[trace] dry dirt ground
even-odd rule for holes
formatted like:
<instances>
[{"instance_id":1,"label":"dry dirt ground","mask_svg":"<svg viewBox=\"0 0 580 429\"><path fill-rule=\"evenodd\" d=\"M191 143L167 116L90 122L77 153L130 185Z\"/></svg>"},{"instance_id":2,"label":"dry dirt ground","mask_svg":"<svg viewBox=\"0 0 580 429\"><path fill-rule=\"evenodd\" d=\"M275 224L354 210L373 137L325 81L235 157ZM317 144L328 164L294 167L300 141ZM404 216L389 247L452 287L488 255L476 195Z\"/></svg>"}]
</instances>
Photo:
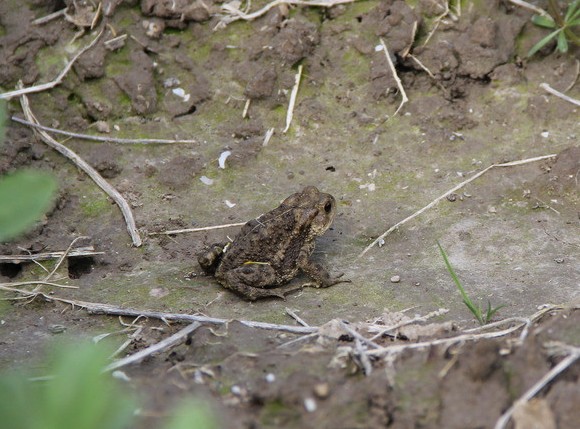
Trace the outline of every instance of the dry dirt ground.
<instances>
[{"instance_id":1,"label":"dry dirt ground","mask_svg":"<svg viewBox=\"0 0 580 429\"><path fill-rule=\"evenodd\" d=\"M284 309L289 308L314 327L335 320L348 321L356 333L342 329L285 344L301 336L279 330L256 329L232 320L228 325L204 324L184 344L125 368L129 387L144 394L148 405L140 426L157 427L160 419L186 392L202 396L211 401L225 428L490 428L521 395L563 359L554 343L580 347L580 316L573 303L580 298L579 192L580 162L578 107L549 94L538 85L544 82L579 99L577 49L560 56L549 46L531 59L524 58L530 47L547 33L530 24L531 13L504 1L462 1L461 10L445 15L443 1L358 1L328 8L277 6L253 20L244 20L217 1L104 0L96 20L92 3L53 0L0 1L0 93L12 90L20 79L26 87L52 80L77 51L103 32L97 44L80 57L58 87L29 95L31 108L41 124L74 132L121 138L195 139L195 143L161 144L102 143L54 135L88 162L124 196L132 207L143 246L133 247L118 207L79 169L43 143L29 128L8 120L5 143L0 147L0 174L25 167L53 172L60 184L54 207L36 228L15 242L0 244L2 256L65 250L77 236L103 254L66 260L52 279L79 289L42 286L46 295L128 308L299 326ZM281 299L247 303L202 275L194 256L203 246L236 234L236 228L160 236L151 232L243 222L275 207L284 198L310 184L336 196L339 212L332 229L319 240L315 257L353 282L322 290L307 288ZM12 301L1 307L0 366L41 365L47 344L56 337L87 338L121 329L118 319L39 297L32 302ZM521 342L522 328L494 339L461 340L413 349L411 344L454 336L476 326L454 286L436 248L439 239L470 295L479 304L505 305L493 320L530 316L545 304L570 305L567 309L554 309L535 319ZM577 361L516 412L515 420L522 429L530 416L544 428L575 428L580 420L580 366ZM354 334L373 336L362 322L387 325L409 307L406 316L426 315L443 307L449 311L429 320L439 325L413 334L392 330L369 345ZM360 257L361 252L385 231L489 165L538 157L547 158L521 165L494 168L405 224ZM143 328L125 353L134 353L170 335L184 325L167 326L151 317L137 321ZM38 264L0 262L0 282L5 284L43 279L46 274ZM388 47L409 101L397 112L402 96L387 62L381 39ZM287 109L299 67L302 72L290 129L284 134ZM8 115L24 117L17 97L8 102ZM42 23L33 22L69 5L68 14ZM520 318L485 332L517 327ZM267 3L260 0L250 7L254 12ZM220 167L218 160L226 151L231 154ZM42 262L50 270L56 261Z\"/></svg>"}]
</instances>

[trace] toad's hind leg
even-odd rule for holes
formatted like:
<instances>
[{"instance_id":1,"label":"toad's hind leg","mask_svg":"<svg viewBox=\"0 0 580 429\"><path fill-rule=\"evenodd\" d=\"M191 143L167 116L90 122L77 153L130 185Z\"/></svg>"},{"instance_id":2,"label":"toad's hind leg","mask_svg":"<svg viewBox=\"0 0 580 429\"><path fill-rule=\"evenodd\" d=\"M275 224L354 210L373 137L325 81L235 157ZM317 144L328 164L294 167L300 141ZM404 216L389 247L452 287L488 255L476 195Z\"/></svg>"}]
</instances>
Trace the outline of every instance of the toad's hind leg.
<instances>
[{"instance_id":1,"label":"toad's hind leg","mask_svg":"<svg viewBox=\"0 0 580 429\"><path fill-rule=\"evenodd\" d=\"M218 276L221 284L246 299L252 301L263 298L274 297L285 299L284 295L281 291L268 288L277 285L275 269L267 264L263 264L256 263L252 264L247 264L232 270L222 273Z\"/></svg>"}]
</instances>

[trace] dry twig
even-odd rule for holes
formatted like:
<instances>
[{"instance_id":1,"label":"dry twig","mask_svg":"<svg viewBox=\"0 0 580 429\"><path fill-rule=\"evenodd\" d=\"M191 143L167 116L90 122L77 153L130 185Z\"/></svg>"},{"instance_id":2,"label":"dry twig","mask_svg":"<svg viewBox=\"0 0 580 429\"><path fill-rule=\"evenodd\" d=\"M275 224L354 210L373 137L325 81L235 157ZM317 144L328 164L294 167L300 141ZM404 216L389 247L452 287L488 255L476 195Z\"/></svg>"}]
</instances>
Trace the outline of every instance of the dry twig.
<instances>
[{"instance_id":1,"label":"dry twig","mask_svg":"<svg viewBox=\"0 0 580 429\"><path fill-rule=\"evenodd\" d=\"M184 233L195 232L205 231L235 227L241 226L245 225L245 221L244 223L236 223L221 225L205 227L196 228L192 228L173 230L158 232L152 232L148 234L149 236L162 235L172 235Z\"/></svg>"},{"instance_id":2,"label":"dry twig","mask_svg":"<svg viewBox=\"0 0 580 429\"><path fill-rule=\"evenodd\" d=\"M542 16L549 17L551 16L544 10L534 5L522 0L509 0L511 3L529 10Z\"/></svg>"},{"instance_id":3,"label":"dry twig","mask_svg":"<svg viewBox=\"0 0 580 429\"><path fill-rule=\"evenodd\" d=\"M434 206L440 201L446 198L450 194L455 192L484 174L493 168L504 167L509 167L516 166L547 159L553 158L557 156L556 154L547 155L510 162L497 164L493 164L481 171L475 174L468 179L462 182L435 199L424 207L396 224L378 237L358 255L359 258L363 256L378 243L383 241L385 237L394 231L399 227L423 213Z\"/></svg>"},{"instance_id":4,"label":"dry twig","mask_svg":"<svg viewBox=\"0 0 580 429\"><path fill-rule=\"evenodd\" d=\"M298 70L295 77L295 83L292 89L289 102L286 118L286 125L283 131L284 134L289 130L293 117L293 112L301 78L303 67L302 65L298 65Z\"/></svg>"},{"instance_id":5,"label":"dry twig","mask_svg":"<svg viewBox=\"0 0 580 429\"><path fill-rule=\"evenodd\" d=\"M539 86L543 89L552 94L568 102L577 106L580 106L580 100L575 99L564 94L556 90L546 83L541 83Z\"/></svg>"},{"instance_id":6,"label":"dry twig","mask_svg":"<svg viewBox=\"0 0 580 429\"><path fill-rule=\"evenodd\" d=\"M35 285L45 285L59 288L70 289L78 289L78 286L64 285L47 281L27 281L24 282L0 283L0 289L9 292L15 292L24 295L34 295L38 292L27 291L27 290L18 289L18 287L24 286Z\"/></svg>"},{"instance_id":7,"label":"dry twig","mask_svg":"<svg viewBox=\"0 0 580 429\"><path fill-rule=\"evenodd\" d=\"M194 322L167 338L140 351L110 364L102 372L107 372L116 370L124 366L134 363L139 362L146 357L170 348L186 340L189 335L202 325L198 322Z\"/></svg>"},{"instance_id":8,"label":"dry twig","mask_svg":"<svg viewBox=\"0 0 580 429\"><path fill-rule=\"evenodd\" d=\"M304 326L310 326L310 325L297 315L296 312L289 308L285 308L285 312L297 322L301 325Z\"/></svg>"},{"instance_id":9,"label":"dry twig","mask_svg":"<svg viewBox=\"0 0 580 429\"><path fill-rule=\"evenodd\" d=\"M35 131L42 139L45 143L60 153L73 162L76 166L82 170L108 195L112 198L119 207L125 219L128 231L132 239L133 245L137 247L141 246L142 241L136 227L135 221L130 206L123 196L114 188L92 167L87 162L74 152L63 145L59 143L43 130L35 129ZM37 124L39 123L31 110L27 96L21 93L21 104L24 114L28 121Z\"/></svg>"},{"instance_id":10,"label":"dry twig","mask_svg":"<svg viewBox=\"0 0 580 429\"><path fill-rule=\"evenodd\" d=\"M239 20L253 20L267 13L271 9L283 4L316 7L323 7L327 8L342 4L352 3L357 0L328 0L314 1L292 0L275 0L257 11L252 13L244 12L226 2L221 8L229 15L222 17L220 23L213 29L217 29L225 26L232 22Z\"/></svg>"},{"instance_id":11,"label":"dry twig","mask_svg":"<svg viewBox=\"0 0 580 429\"><path fill-rule=\"evenodd\" d=\"M380 331L369 340L374 341L380 338L384 335L390 334L393 331L395 331L405 326L422 322L426 321L431 318L440 316L449 312L449 310L444 308L431 312L424 316L418 316L398 323L387 327L378 325L371 325L369 331L374 333L377 329Z\"/></svg>"},{"instance_id":12,"label":"dry twig","mask_svg":"<svg viewBox=\"0 0 580 429\"><path fill-rule=\"evenodd\" d=\"M107 304L89 302L63 298L46 294L42 292L32 292L8 286L1 286L0 289L29 296L30 295L41 297L49 301L55 301L71 305L71 306L84 309L93 314L105 314L109 315L138 317L139 316L167 321L188 322L196 322L220 325L228 324L231 320L198 315L194 315L179 313L169 313L154 311L125 308ZM318 327L307 327L275 324L253 321L239 320L240 323L249 327L267 330L274 330L298 334L310 334L318 331Z\"/></svg>"},{"instance_id":13,"label":"dry twig","mask_svg":"<svg viewBox=\"0 0 580 429\"><path fill-rule=\"evenodd\" d=\"M16 264L24 262L44 261L45 260L61 258L64 253L63 251L57 251L53 252L48 252L35 254L19 255L0 255L0 262L4 262ZM95 250L93 246L85 246L71 249L67 257L82 257L98 255L103 255L105 252Z\"/></svg>"},{"instance_id":14,"label":"dry twig","mask_svg":"<svg viewBox=\"0 0 580 429\"><path fill-rule=\"evenodd\" d=\"M517 400L514 403L498 420L494 428L497 429L504 429L509 421L514 411L517 404L521 402L526 402L530 400L554 379L580 358L580 347L576 347L563 345L562 348L568 356L564 359L547 373L536 383L529 389Z\"/></svg>"},{"instance_id":15,"label":"dry twig","mask_svg":"<svg viewBox=\"0 0 580 429\"><path fill-rule=\"evenodd\" d=\"M100 38L104 30L101 30L92 42L80 50L67 64L58 76L52 81L47 83L41 84L26 88L19 88L16 90L0 94L0 99L8 99L30 93L39 92L52 88L60 84L66 75L70 70L75 61L85 52L94 46Z\"/></svg>"},{"instance_id":16,"label":"dry twig","mask_svg":"<svg viewBox=\"0 0 580 429\"><path fill-rule=\"evenodd\" d=\"M44 281L49 281L54 274L58 269L67 256L69 255L73 247L76 242L82 239L90 239L90 237L82 236L74 239L66 250L67 251L63 252L55 266L51 272L45 277ZM40 285L35 289L35 291L39 289Z\"/></svg>"},{"instance_id":17,"label":"dry twig","mask_svg":"<svg viewBox=\"0 0 580 429\"><path fill-rule=\"evenodd\" d=\"M401 94L402 98L401 102L395 112L392 116L394 116L398 113L405 103L409 101L401 81L397 73L394 65L392 61L387 47L383 39L379 38L381 43L390 69L394 79L395 79L398 88Z\"/></svg>"},{"instance_id":18,"label":"dry twig","mask_svg":"<svg viewBox=\"0 0 580 429\"><path fill-rule=\"evenodd\" d=\"M67 12L68 8L65 8L60 10L40 18L36 19L30 23L33 25L41 25L49 22L60 17L65 15Z\"/></svg>"},{"instance_id":19,"label":"dry twig","mask_svg":"<svg viewBox=\"0 0 580 429\"><path fill-rule=\"evenodd\" d=\"M85 134L75 133L50 127L24 120L12 115L11 120L21 124L25 125L45 131L53 133L81 139L103 142L126 144L166 144L189 143L196 143L196 140L189 140L153 139L130 139L101 136L97 136Z\"/></svg>"}]
</instances>

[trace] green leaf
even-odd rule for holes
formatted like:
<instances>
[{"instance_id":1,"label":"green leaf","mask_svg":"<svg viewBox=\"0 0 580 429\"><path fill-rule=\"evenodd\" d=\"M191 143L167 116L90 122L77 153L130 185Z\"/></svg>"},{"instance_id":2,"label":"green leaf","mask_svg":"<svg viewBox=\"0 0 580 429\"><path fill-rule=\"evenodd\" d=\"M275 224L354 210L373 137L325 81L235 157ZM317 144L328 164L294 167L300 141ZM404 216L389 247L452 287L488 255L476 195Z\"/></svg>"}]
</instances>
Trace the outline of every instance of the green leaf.
<instances>
[{"instance_id":1,"label":"green leaf","mask_svg":"<svg viewBox=\"0 0 580 429\"><path fill-rule=\"evenodd\" d=\"M558 29L553 32L539 41L538 43L531 48L526 57L530 57L534 55L535 53L541 49L552 39L560 32L562 31L562 29Z\"/></svg>"},{"instance_id":2,"label":"green leaf","mask_svg":"<svg viewBox=\"0 0 580 429\"><path fill-rule=\"evenodd\" d=\"M135 402L109 374L103 374L102 369L111 350L91 344L78 344L64 345L60 344L53 357L53 362L46 371L52 376L43 382L31 382L28 375L22 372L10 375L0 374L0 414L2 427L14 429L124 429L138 426L130 426L130 422L134 419Z\"/></svg>"},{"instance_id":3,"label":"green leaf","mask_svg":"<svg viewBox=\"0 0 580 429\"><path fill-rule=\"evenodd\" d=\"M13 238L22 233L40 219L50 206L57 188L56 180L49 174L27 170L23 170L0 178L0 242L6 241Z\"/></svg>"},{"instance_id":4,"label":"green leaf","mask_svg":"<svg viewBox=\"0 0 580 429\"><path fill-rule=\"evenodd\" d=\"M563 31L559 33L557 41L557 49L562 53L566 53L568 50L568 42L566 38L566 34Z\"/></svg>"},{"instance_id":5,"label":"green leaf","mask_svg":"<svg viewBox=\"0 0 580 429\"><path fill-rule=\"evenodd\" d=\"M556 28L556 25L554 21L551 17L547 16L539 15L534 15L531 20L536 25L547 28Z\"/></svg>"},{"instance_id":6,"label":"green leaf","mask_svg":"<svg viewBox=\"0 0 580 429\"><path fill-rule=\"evenodd\" d=\"M565 22L573 21L579 14L580 16L580 10L579 5L580 7L580 1L576 0L569 6L564 19Z\"/></svg>"}]
</instances>

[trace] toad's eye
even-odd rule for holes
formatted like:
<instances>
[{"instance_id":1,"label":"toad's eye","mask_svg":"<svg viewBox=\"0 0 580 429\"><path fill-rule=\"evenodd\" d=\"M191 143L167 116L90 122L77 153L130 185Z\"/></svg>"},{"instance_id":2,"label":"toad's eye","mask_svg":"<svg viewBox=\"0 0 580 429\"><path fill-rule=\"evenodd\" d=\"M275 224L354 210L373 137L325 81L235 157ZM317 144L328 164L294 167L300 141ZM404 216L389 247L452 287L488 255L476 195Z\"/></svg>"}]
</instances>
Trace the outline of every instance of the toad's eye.
<instances>
[{"instance_id":1,"label":"toad's eye","mask_svg":"<svg viewBox=\"0 0 580 429\"><path fill-rule=\"evenodd\" d=\"M324 209L326 213L330 213L332 209L332 204L331 202L327 202L324 207Z\"/></svg>"}]
</instances>

